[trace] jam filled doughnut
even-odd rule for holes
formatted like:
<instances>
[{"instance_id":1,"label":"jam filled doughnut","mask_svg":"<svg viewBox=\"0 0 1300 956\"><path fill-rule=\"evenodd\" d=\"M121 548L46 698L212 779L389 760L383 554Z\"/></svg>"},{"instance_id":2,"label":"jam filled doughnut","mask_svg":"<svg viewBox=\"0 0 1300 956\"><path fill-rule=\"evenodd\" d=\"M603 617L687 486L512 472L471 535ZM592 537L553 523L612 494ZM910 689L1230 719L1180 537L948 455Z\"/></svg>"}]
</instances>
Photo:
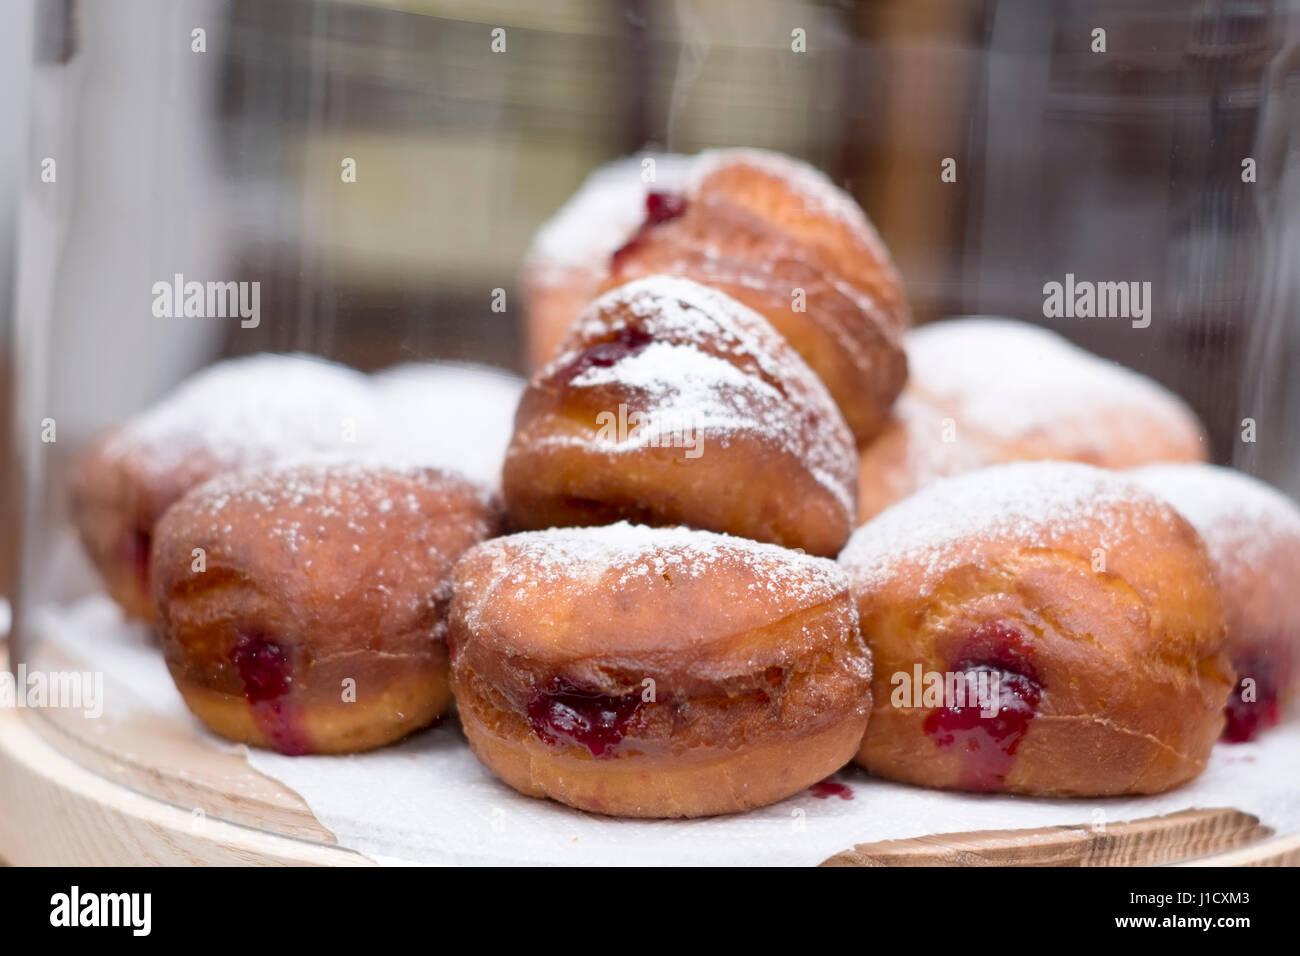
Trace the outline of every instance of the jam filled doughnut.
<instances>
[{"instance_id":1,"label":"jam filled doughnut","mask_svg":"<svg viewBox=\"0 0 1300 956\"><path fill-rule=\"evenodd\" d=\"M909 331L905 336L910 378L882 435L862 452L859 475L860 522L931 481L995 463L1044 459L1075 461L1115 469L1165 461L1204 461L1208 449L1205 434L1194 413L1176 396L1148 378L1077 347L1047 329L1008 319L976 317L946 320Z\"/></svg>"},{"instance_id":2,"label":"jam filled doughnut","mask_svg":"<svg viewBox=\"0 0 1300 956\"><path fill-rule=\"evenodd\" d=\"M687 280L660 276L628 284L597 299L578 322L557 359L533 377L520 404L503 474L503 492L510 519L517 529L605 524L624 519L652 525L687 525L802 549L823 556L836 556L853 527L856 453L850 432L821 382L762 317L720 293Z\"/></svg>"},{"instance_id":3,"label":"jam filled doughnut","mask_svg":"<svg viewBox=\"0 0 1300 956\"><path fill-rule=\"evenodd\" d=\"M371 394L364 374L308 356L266 354L222 362L201 371L148 411L103 438L80 461L73 485L73 512L85 547L111 594L128 615L150 621L155 617L149 581L149 557L155 524L164 511L186 491L218 473L298 455L337 453L356 447L350 442L356 430L366 431L371 413Z\"/></svg>"},{"instance_id":4,"label":"jam filled doughnut","mask_svg":"<svg viewBox=\"0 0 1300 956\"><path fill-rule=\"evenodd\" d=\"M846 577L832 561L709 532L619 524L597 528L554 529L494 539L469 551L456 568L448 637L452 663L452 686L465 732L477 757L506 783L528 796L544 796L583 809L624 817L693 817L739 811L776 802L826 777L849 761L858 746L870 707L871 660L858 631Z\"/></svg>"},{"instance_id":5,"label":"jam filled doughnut","mask_svg":"<svg viewBox=\"0 0 1300 956\"><path fill-rule=\"evenodd\" d=\"M1157 465L1134 470L1128 475L1173 505L1202 535L1215 570L1228 628L1227 648L1240 682L1228 701L1224 739L1237 743L1253 739L1262 730L1278 723L1300 693L1300 536L1300 510L1291 499L1254 478L1229 469L1204 465Z\"/></svg>"},{"instance_id":6,"label":"jam filled doughnut","mask_svg":"<svg viewBox=\"0 0 1300 956\"><path fill-rule=\"evenodd\" d=\"M453 564L467 548L497 532L498 515L490 494L464 479L431 469L390 469L343 463L306 463L225 474L191 491L165 513L158 526L152 558L159 631L168 667L190 710L213 731L230 739L291 754L352 752L381 746L433 722L450 704L445 629Z\"/></svg>"},{"instance_id":7,"label":"jam filled doughnut","mask_svg":"<svg viewBox=\"0 0 1300 956\"><path fill-rule=\"evenodd\" d=\"M592 172L565 205L538 231L526 255L522 281L529 369L538 370L553 358L570 327L590 301L597 297L608 275L610 257L644 221L647 191L681 190L689 162L688 157L671 154L645 153L616 160Z\"/></svg>"},{"instance_id":8,"label":"jam filled doughnut","mask_svg":"<svg viewBox=\"0 0 1300 956\"><path fill-rule=\"evenodd\" d=\"M1153 793L1179 786L1200 773L1223 726L1223 708L1234 679L1223 648L1225 624L1208 556L1194 529L1168 504L1117 473L1073 463L1035 462L995 466L933 483L858 529L842 555L874 661L873 712L856 762L883 777L931 787L1060 796Z\"/></svg>"},{"instance_id":9,"label":"jam filled doughnut","mask_svg":"<svg viewBox=\"0 0 1300 956\"><path fill-rule=\"evenodd\" d=\"M652 186L641 185L626 168L600 189L576 198L539 237L539 249L571 248L566 268L540 268L561 258L534 253L535 271L555 277L552 288L561 289L538 308L536 294L530 297L528 322L535 355L548 360L561 321L573 322L583 297L649 275L670 274L693 279L727 294L765 316L823 380L860 443L878 432L907 375L900 337L909 320L902 289L888 253L872 225L852 199L812 167L782 155L756 150L726 150L701 154L684 165L675 162ZM628 223L629 194L641 195L642 209L637 225Z\"/></svg>"}]
</instances>

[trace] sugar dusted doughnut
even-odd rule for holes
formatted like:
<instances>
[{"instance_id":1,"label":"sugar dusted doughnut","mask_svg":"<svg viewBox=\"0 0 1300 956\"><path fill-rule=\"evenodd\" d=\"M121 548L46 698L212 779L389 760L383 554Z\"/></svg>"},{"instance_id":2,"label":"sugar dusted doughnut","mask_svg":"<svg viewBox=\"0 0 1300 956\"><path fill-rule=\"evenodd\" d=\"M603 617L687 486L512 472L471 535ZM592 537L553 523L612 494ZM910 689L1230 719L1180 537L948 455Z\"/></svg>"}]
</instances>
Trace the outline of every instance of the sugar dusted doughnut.
<instances>
[{"instance_id":1,"label":"sugar dusted doughnut","mask_svg":"<svg viewBox=\"0 0 1300 956\"><path fill-rule=\"evenodd\" d=\"M166 512L157 528L152 561L159 630L168 667L190 710L213 731L230 739L291 754L351 752L381 746L429 724L445 711L450 701L444 636L452 566L465 550L497 531L499 516L491 495L464 479L437 470L382 468L342 462L275 466L220 476L192 490Z\"/></svg>"},{"instance_id":2,"label":"sugar dusted doughnut","mask_svg":"<svg viewBox=\"0 0 1300 956\"><path fill-rule=\"evenodd\" d=\"M1203 461L1208 451L1204 430L1192 411L1176 396L1148 378L1077 347L1047 329L1009 319L976 317L946 320L909 331L905 338L910 380L879 440L862 450L859 475L860 521L866 521L885 507L935 479L1001 462L1047 459L1075 461L1115 469L1163 461Z\"/></svg>"},{"instance_id":3,"label":"sugar dusted doughnut","mask_svg":"<svg viewBox=\"0 0 1300 956\"><path fill-rule=\"evenodd\" d=\"M1292 500L1266 484L1240 472L1214 466L1189 464L1149 466L1129 472L1129 476L1169 502L1197 529L1208 548L1224 607L1228 630L1227 648L1240 682L1228 701L1224 739L1233 742L1252 740L1261 731L1278 723L1300 692L1300 510Z\"/></svg>"},{"instance_id":4,"label":"sugar dusted doughnut","mask_svg":"<svg viewBox=\"0 0 1300 956\"><path fill-rule=\"evenodd\" d=\"M765 316L824 381L859 442L878 432L907 375L899 338L909 318L899 279L882 242L857 204L816 169L788 157L758 150L724 150L702 154L650 186L632 181L630 168L620 174L618 191L611 182L601 192L606 201L575 200L544 233L543 249L563 246L556 236L572 237L567 243L576 250L567 271L551 270L570 279L558 285L570 298L546 313L575 319L582 296L655 274L683 275L724 292ZM557 320L534 318L534 304L530 301L529 326L547 330L532 339L553 342ZM643 210L629 223L629 192L641 195ZM617 231L623 238L611 244L609 237Z\"/></svg>"},{"instance_id":5,"label":"sugar dusted doughnut","mask_svg":"<svg viewBox=\"0 0 1300 956\"><path fill-rule=\"evenodd\" d=\"M684 279L657 276L616 289L596 300L574 327L559 356L531 380L520 404L503 474L503 492L511 522L520 529L603 524L623 519L658 525L682 524L771 542L825 556L837 555L853 526L856 453L850 432L821 382L762 317L720 293Z\"/></svg>"},{"instance_id":6,"label":"sugar dusted doughnut","mask_svg":"<svg viewBox=\"0 0 1300 956\"><path fill-rule=\"evenodd\" d=\"M862 627L874 656L873 713L856 762L884 777L932 787L1080 796L1161 792L1199 775L1220 732L1233 674L1223 651L1225 626L1208 556L1194 529L1167 504L1120 474L1074 463L1038 462L1001 465L936 482L889 509L856 531L840 560L850 577ZM975 693L976 707L957 694Z\"/></svg>"},{"instance_id":7,"label":"sugar dusted doughnut","mask_svg":"<svg viewBox=\"0 0 1300 956\"><path fill-rule=\"evenodd\" d=\"M457 566L448 635L452 661L452 685L465 733L479 759L512 788L591 811L632 817L691 817L739 811L775 802L820 780L846 763L858 746L870 706L870 657L860 637L846 578L833 562L754 542L704 532L617 524L600 528L555 529L494 539L469 551Z\"/></svg>"},{"instance_id":8,"label":"sugar dusted doughnut","mask_svg":"<svg viewBox=\"0 0 1300 956\"><path fill-rule=\"evenodd\" d=\"M79 464L73 487L73 511L85 548L114 598L129 615L151 621L156 616L150 592L148 563L154 527L164 510L189 489L222 472L298 455L343 453L356 447L350 440L367 429L372 411L367 378L348 368L307 356L265 354L218 363L196 374L158 404L95 444Z\"/></svg>"}]
</instances>

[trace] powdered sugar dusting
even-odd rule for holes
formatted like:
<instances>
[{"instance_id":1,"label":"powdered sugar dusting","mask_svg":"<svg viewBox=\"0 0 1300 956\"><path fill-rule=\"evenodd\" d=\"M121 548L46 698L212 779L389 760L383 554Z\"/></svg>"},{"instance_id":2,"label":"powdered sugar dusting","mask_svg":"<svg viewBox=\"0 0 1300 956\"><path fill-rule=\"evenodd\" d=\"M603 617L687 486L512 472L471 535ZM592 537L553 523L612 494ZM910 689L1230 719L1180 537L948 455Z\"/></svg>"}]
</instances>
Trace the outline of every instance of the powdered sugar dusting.
<instances>
[{"instance_id":1,"label":"powdered sugar dusting","mask_svg":"<svg viewBox=\"0 0 1300 956\"><path fill-rule=\"evenodd\" d=\"M220 362L200 371L108 439L104 453L109 456L132 455L138 466L154 474L166 474L200 451L213 470L310 460L345 461L454 468L480 481L497 484L523 382L514 376L490 368L450 363L409 363L372 376L308 355L266 353Z\"/></svg>"},{"instance_id":2,"label":"powdered sugar dusting","mask_svg":"<svg viewBox=\"0 0 1300 956\"><path fill-rule=\"evenodd\" d=\"M601 527L552 529L516 534L488 541L476 548L474 553L489 560L496 575L486 594L502 588L523 600L580 582L623 589L636 579L674 575L707 580L718 573L733 573L738 564L754 572L750 591L761 591L786 603L790 613L830 600L848 586L843 572L833 561L734 536L679 527L650 527L621 522Z\"/></svg>"},{"instance_id":3,"label":"powdered sugar dusting","mask_svg":"<svg viewBox=\"0 0 1300 956\"><path fill-rule=\"evenodd\" d=\"M304 510L309 518L343 519L348 529L357 533L366 533L368 521L375 520L382 528L384 522L403 513L414 514L420 511L420 501L412 494L393 497L388 488L395 476L426 482L456 482L474 490L486 507L492 496L487 490L466 480L437 470L411 466L373 466L358 462L319 461L281 464L254 470L230 472L211 479L194 492L189 504L190 513L212 517L221 516L234 502L270 511L281 505Z\"/></svg>"},{"instance_id":4,"label":"powdered sugar dusting","mask_svg":"<svg viewBox=\"0 0 1300 956\"><path fill-rule=\"evenodd\" d=\"M116 433L105 448L108 454L145 451L151 468L160 471L174 467L200 447L220 465L231 466L257 460L323 453L344 454L355 440L373 428L375 412L366 376L349 368L306 355L261 354L214 364L182 383L175 391Z\"/></svg>"},{"instance_id":5,"label":"powdered sugar dusting","mask_svg":"<svg viewBox=\"0 0 1300 956\"><path fill-rule=\"evenodd\" d=\"M992 463L984 452L972 443L963 441L960 433L951 441L944 441L944 420L941 414L927 404L917 400L909 391L904 391L894 406L894 414L898 418L905 446L902 467L895 469L900 476L907 479L911 488L919 487L940 479Z\"/></svg>"},{"instance_id":6,"label":"powdered sugar dusting","mask_svg":"<svg viewBox=\"0 0 1300 956\"><path fill-rule=\"evenodd\" d=\"M1125 472L1129 477L1167 501L1193 525L1200 534L1216 564L1222 566L1238 563L1265 574L1277 543L1287 539L1300 543L1300 507L1281 492L1251 476L1228 468L1196 464L1171 464L1142 467Z\"/></svg>"},{"instance_id":7,"label":"powdered sugar dusting","mask_svg":"<svg viewBox=\"0 0 1300 956\"><path fill-rule=\"evenodd\" d=\"M906 344L913 385L927 396L960 408L963 422L991 435L1014 439L1045 430L1066 428L1081 443L1103 448L1113 445L1117 433L1131 427L1148 431L1152 415L1160 415L1173 433L1196 435L1200 431L1194 415L1181 400L1148 378L1115 363L1102 360L1048 330L1009 319L976 317L946 320L909 331ZM1121 413L1139 407L1144 414L1131 418Z\"/></svg>"},{"instance_id":8,"label":"powdered sugar dusting","mask_svg":"<svg viewBox=\"0 0 1300 956\"><path fill-rule=\"evenodd\" d=\"M1159 500L1140 486L1117 473L1079 464L1060 462L1029 462L1000 465L937 481L882 512L855 532L839 558L861 585L878 586L893 577L900 565L920 566L923 588L962 563L977 558L982 548L1013 546L1025 549L1052 547L1062 533L1078 534L1082 524L1090 526L1099 547L1107 547L1117 515L1135 510L1156 514L1163 508Z\"/></svg>"},{"instance_id":9,"label":"powdered sugar dusting","mask_svg":"<svg viewBox=\"0 0 1300 956\"><path fill-rule=\"evenodd\" d=\"M571 382L576 387L620 386L636 391L647 400L637 408L646 421L633 442L607 443L609 450L637 448L686 423L699 430L703 442L724 441L731 435L749 434L800 459L850 514L855 501L856 455L851 433L825 387L764 318L723 294L687 279L656 275L620 286L595 301L577 322L564 352L539 376L544 379L577 358L587 343L626 324L608 317L625 309L654 340L647 348L612 365L586 369Z\"/></svg>"},{"instance_id":10,"label":"powdered sugar dusting","mask_svg":"<svg viewBox=\"0 0 1300 956\"><path fill-rule=\"evenodd\" d=\"M233 554L291 555L298 574L339 566L339 554L357 555L353 574L362 576L366 588L395 596L402 581L422 581L439 572L446 574L460 551L495 531L495 502L488 489L436 469L367 466L356 462L314 462L276 465L254 470L226 472L193 490L165 515L159 537L159 548L177 541L186 553L193 542L239 542L227 548ZM438 582L438 593L417 587L403 587L400 592L412 609L450 596L450 577ZM340 581L340 588L350 587L351 574Z\"/></svg>"}]
</instances>

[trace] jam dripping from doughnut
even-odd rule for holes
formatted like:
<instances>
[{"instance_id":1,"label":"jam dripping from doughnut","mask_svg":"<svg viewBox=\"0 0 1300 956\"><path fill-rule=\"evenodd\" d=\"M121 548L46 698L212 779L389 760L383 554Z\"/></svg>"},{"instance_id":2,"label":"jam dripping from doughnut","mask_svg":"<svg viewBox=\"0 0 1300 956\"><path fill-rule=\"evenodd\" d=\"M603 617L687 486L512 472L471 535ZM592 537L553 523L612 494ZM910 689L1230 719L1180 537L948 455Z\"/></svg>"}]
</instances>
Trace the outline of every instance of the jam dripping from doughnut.
<instances>
[{"instance_id":1,"label":"jam dripping from doughnut","mask_svg":"<svg viewBox=\"0 0 1300 956\"><path fill-rule=\"evenodd\" d=\"M555 678L550 688L534 695L527 705L527 716L532 730L540 738L551 745L574 744L584 747L594 758L608 757L622 740L641 700L639 694L611 696L590 691L561 678Z\"/></svg>"},{"instance_id":2,"label":"jam dripping from doughnut","mask_svg":"<svg viewBox=\"0 0 1300 956\"><path fill-rule=\"evenodd\" d=\"M589 347L555 373L554 378L558 383L567 384L584 372L592 368L606 368L614 365L625 358L639 353L649 346L655 339L647 332L639 327L625 326L617 330L613 337Z\"/></svg>"},{"instance_id":3,"label":"jam dripping from doughnut","mask_svg":"<svg viewBox=\"0 0 1300 956\"><path fill-rule=\"evenodd\" d=\"M294 726L288 701L283 699L292 687L292 678L288 656L281 646L261 635L241 632L230 656L243 684L245 698L252 709L255 721L270 744L281 753L299 755L310 752L310 746L304 734Z\"/></svg>"},{"instance_id":4,"label":"jam dripping from doughnut","mask_svg":"<svg viewBox=\"0 0 1300 956\"><path fill-rule=\"evenodd\" d=\"M649 191L646 197L644 221L631 238L614 252L611 257L611 267L616 273L627 255L639 246L647 231L652 228L683 216L687 208L687 200L679 194L665 191Z\"/></svg>"},{"instance_id":5,"label":"jam dripping from doughnut","mask_svg":"<svg viewBox=\"0 0 1300 956\"><path fill-rule=\"evenodd\" d=\"M1227 743L1241 743L1251 741L1263 730L1279 723L1281 716L1279 696L1271 665L1263 655L1255 655L1236 662L1240 677L1233 693L1229 696L1225 710L1226 722L1222 738ZM1248 701L1244 699L1247 678L1254 681L1253 700Z\"/></svg>"},{"instance_id":6,"label":"jam dripping from doughnut","mask_svg":"<svg viewBox=\"0 0 1300 956\"><path fill-rule=\"evenodd\" d=\"M1027 659L1028 649L1021 634L1013 628L999 623L987 623L979 626L966 643L952 670L979 679L981 672L988 673L989 688L996 677L999 695L997 714L985 717L978 701L968 701L965 707L942 707L931 712L925 720L924 730L942 750L956 749L962 758L958 784L964 789L979 791L998 791L1003 789L1006 776L1013 764L1017 747L1035 714L1043 689Z\"/></svg>"},{"instance_id":7,"label":"jam dripping from doughnut","mask_svg":"<svg viewBox=\"0 0 1300 956\"><path fill-rule=\"evenodd\" d=\"M832 797L837 797L843 800L853 800L853 791L847 784L828 779L813 784L809 789L812 796L819 799L828 799Z\"/></svg>"}]
</instances>

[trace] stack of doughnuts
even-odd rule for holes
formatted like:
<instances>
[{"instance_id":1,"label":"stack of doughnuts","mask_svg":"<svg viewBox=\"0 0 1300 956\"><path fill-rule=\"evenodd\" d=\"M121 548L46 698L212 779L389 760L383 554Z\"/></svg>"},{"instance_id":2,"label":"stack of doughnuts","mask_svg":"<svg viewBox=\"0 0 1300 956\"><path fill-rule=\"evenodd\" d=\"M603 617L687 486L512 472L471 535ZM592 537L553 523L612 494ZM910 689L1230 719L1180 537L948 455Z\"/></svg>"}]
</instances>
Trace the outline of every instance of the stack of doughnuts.
<instances>
[{"instance_id":1,"label":"stack of doughnuts","mask_svg":"<svg viewBox=\"0 0 1300 956\"><path fill-rule=\"evenodd\" d=\"M889 408L906 380L906 362L900 343L909 315L901 284L885 246L857 204L816 169L784 156L759 150L723 150L671 161L667 180L644 184L637 168L624 164L604 170L542 231L525 267L524 288L549 290L546 296L528 295L526 320L535 360L549 361L548 346L563 341L577 311L554 306L557 298L567 304L585 293L653 275L681 275L722 292L764 316L824 382L859 443L871 440L885 424ZM556 238L575 234L580 227L588 233L577 259L557 268ZM628 228L629 201L639 195L645 208L638 225Z\"/></svg>"},{"instance_id":2,"label":"stack of doughnuts","mask_svg":"<svg viewBox=\"0 0 1300 956\"><path fill-rule=\"evenodd\" d=\"M1245 740L1277 720L1300 689L1296 602L1288 587L1300 571L1300 511L1257 481L1205 465L1204 431L1184 403L1151 382L1027 324L984 318L946 321L905 334L907 303L885 247L853 200L808 166L767 152L735 149L693 157L640 156L598 171L537 238L524 269L532 374L525 387L487 386L418 365L371 377L302 356L266 356L219 364L95 447L83 462L73 496L85 546L126 612L154 623L168 668L192 713L222 737L291 754L355 752L385 745L455 712L474 755L508 787L590 812L644 818L729 814L787 799L853 761L877 776L931 788L1053 796L1152 794L1182 785L1202 772L1217 739ZM491 410L455 433L437 425L460 395Z\"/></svg>"}]
</instances>

